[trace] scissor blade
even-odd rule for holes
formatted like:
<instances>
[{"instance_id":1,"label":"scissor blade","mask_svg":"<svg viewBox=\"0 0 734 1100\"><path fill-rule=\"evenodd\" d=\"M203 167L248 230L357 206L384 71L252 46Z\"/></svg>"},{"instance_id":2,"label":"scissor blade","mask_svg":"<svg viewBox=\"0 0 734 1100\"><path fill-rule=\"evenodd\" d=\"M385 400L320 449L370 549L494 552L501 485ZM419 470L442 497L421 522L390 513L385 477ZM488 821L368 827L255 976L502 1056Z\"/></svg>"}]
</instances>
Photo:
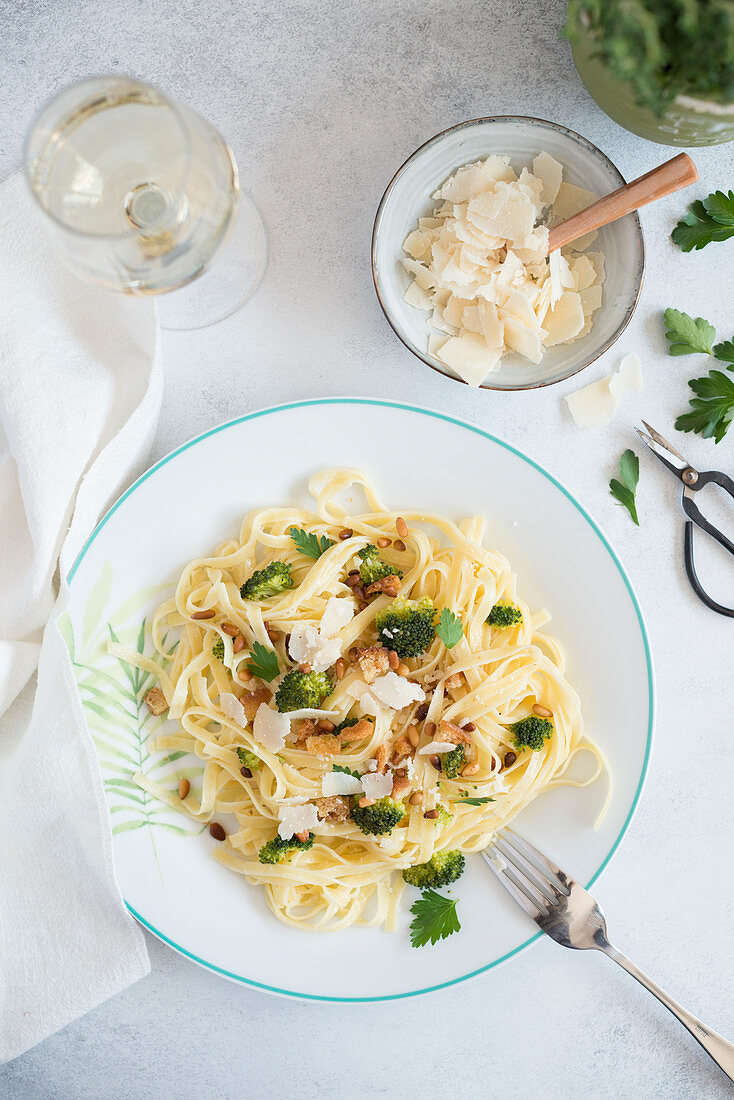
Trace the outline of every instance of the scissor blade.
<instances>
[{"instance_id":1,"label":"scissor blade","mask_svg":"<svg viewBox=\"0 0 734 1100\"><path fill-rule=\"evenodd\" d=\"M647 429L647 433L635 428L638 435L646 445L666 467L680 478L683 471L690 468L688 463L678 451L654 429L643 420L643 425Z\"/></svg>"}]
</instances>

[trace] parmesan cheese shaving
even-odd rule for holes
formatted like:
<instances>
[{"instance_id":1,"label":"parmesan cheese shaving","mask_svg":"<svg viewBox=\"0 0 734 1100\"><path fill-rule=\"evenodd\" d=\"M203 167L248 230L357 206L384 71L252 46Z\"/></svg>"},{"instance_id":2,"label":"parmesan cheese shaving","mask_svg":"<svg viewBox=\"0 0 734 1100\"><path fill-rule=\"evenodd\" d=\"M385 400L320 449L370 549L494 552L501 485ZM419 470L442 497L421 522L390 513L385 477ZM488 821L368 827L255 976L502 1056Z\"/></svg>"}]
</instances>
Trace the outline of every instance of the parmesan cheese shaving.
<instances>
[{"instance_id":1,"label":"parmesan cheese shaving","mask_svg":"<svg viewBox=\"0 0 734 1100\"><path fill-rule=\"evenodd\" d=\"M274 754L284 747L286 735L290 732L290 721L289 716L272 709L265 703L261 703L255 715L253 726L254 737L262 746Z\"/></svg>"},{"instance_id":2,"label":"parmesan cheese shaving","mask_svg":"<svg viewBox=\"0 0 734 1100\"><path fill-rule=\"evenodd\" d=\"M361 780L346 773L332 771L325 774L322 779L322 795L326 797L338 795L345 796L361 793L363 788Z\"/></svg>"},{"instance_id":3,"label":"parmesan cheese shaving","mask_svg":"<svg viewBox=\"0 0 734 1100\"><path fill-rule=\"evenodd\" d=\"M395 671L390 671L379 677L371 686L371 692L380 703L394 710L400 710L414 702L422 702L425 698L425 693L419 685L411 682L404 677L399 675Z\"/></svg>"},{"instance_id":4,"label":"parmesan cheese shaving","mask_svg":"<svg viewBox=\"0 0 734 1100\"><path fill-rule=\"evenodd\" d=\"M278 833L282 840L291 839L296 833L311 832L318 824L317 808L312 802L301 805L283 805L279 806L279 817L280 821Z\"/></svg>"},{"instance_id":5,"label":"parmesan cheese shaving","mask_svg":"<svg viewBox=\"0 0 734 1100\"><path fill-rule=\"evenodd\" d=\"M384 774L379 772L366 773L362 778L362 787L365 795L369 798L379 799L391 795L393 784L393 775L389 772Z\"/></svg>"}]
</instances>

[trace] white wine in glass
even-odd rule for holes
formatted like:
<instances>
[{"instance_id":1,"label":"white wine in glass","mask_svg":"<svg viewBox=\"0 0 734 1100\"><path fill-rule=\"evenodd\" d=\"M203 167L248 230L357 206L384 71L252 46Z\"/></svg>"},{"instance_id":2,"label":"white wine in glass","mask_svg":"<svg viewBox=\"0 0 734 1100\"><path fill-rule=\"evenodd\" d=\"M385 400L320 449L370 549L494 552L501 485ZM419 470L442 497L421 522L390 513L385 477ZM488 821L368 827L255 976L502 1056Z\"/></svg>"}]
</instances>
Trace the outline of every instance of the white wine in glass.
<instances>
[{"instance_id":1,"label":"white wine in glass","mask_svg":"<svg viewBox=\"0 0 734 1100\"><path fill-rule=\"evenodd\" d=\"M62 90L41 109L28 137L25 161L28 184L42 211L47 229L64 263L79 276L106 289L132 294L166 295L158 304L162 326L180 330L207 326L233 313L257 288L267 261L267 243L261 219L252 202L241 193L237 166L231 148L217 130L193 110L146 84L128 77L104 76L81 81Z\"/></svg>"}]
</instances>

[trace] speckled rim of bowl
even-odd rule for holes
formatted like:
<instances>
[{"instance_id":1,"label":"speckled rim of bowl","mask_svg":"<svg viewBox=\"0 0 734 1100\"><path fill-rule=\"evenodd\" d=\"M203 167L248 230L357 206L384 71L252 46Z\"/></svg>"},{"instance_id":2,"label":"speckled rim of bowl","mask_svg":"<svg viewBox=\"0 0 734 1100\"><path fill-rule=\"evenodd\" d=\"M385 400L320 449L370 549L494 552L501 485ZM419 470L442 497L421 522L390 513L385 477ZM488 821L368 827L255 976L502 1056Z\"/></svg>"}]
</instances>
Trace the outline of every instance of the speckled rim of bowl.
<instances>
[{"instance_id":1,"label":"speckled rim of bowl","mask_svg":"<svg viewBox=\"0 0 734 1100\"><path fill-rule=\"evenodd\" d=\"M379 203L373 225L370 256L373 281L379 304L392 330L404 346L431 369L452 381L467 385L465 381L443 368L409 343L398 330L382 297L375 262L375 247L384 208L396 182L411 162L429 147L454 132L482 123L526 123L552 129L573 139L602 161L618 178L620 187L627 182L615 164L599 148L586 138L565 126L532 116L512 115L501 115L475 118L447 128L426 141L411 154L398 169L390 181ZM586 362L560 377L517 386L506 386L484 382L478 388L488 390L511 392L540 389L562 382L581 372L594 362L613 345L627 327L637 307L641 293L646 265L646 254L644 237L639 217L636 211L633 215L641 250L641 260L635 275L635 287L634 298L616 331Z\"/></svg>"}]
</instances>

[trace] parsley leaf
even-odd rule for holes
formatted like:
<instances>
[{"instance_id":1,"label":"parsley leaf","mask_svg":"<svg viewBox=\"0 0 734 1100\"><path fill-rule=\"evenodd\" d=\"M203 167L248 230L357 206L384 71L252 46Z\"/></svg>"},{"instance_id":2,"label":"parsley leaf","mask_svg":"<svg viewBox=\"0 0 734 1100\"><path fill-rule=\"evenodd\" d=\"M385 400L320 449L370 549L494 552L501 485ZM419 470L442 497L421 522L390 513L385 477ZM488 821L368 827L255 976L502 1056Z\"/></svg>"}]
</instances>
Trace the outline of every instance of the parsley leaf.
<instances>
[{"instance_id":1,"label":"parsley leaf","mask_svg":"<svg viewBox=\"0 0 734 1100\"><path fill-rule=\"evenodd\" d=\"M669 343L669 355L676 356L697 353L713 354L713 344L716 334L715 328L708 322L701 318L695 320L684 312L670 308L665 310L664 319L667 327L665 335Z\"/></svg>"},{"instance_id":2,"label":"parsley leaf","mask_svg":"<svg viewBox=\"0 0 734 1100\"><path fill-rule=\"evenodd\" d=\"M685 216L674 228L671 235L672 239L685 253L694 249L698 250L713 242L722 242L734 236L734 192L715 191L705 198L691 203Z\"/></svg>"},{"instance_id":3,"label":"parsley leaf","mask_svg":"<svg viewBox=\"0 0 734 1100\"><path fill-rule=\"evenodd\" d=\"M429 942L433 944L460 930L461 925L456 912L457 901L446 897L430 889L424 891L421 897L411 907L410 911L415 916L410 926L412 947L424 946Z\"/></svg>"},{"instance_id":4,"label":"parsley leaf","mask_svg":"<svg viewBox=\"0 0 734 1100\"><path fill-rule=\"evenodd\" d=\"M447 608L443 608L436 626L436 633L447 649L453 648L461 639L463 635L463 625L460 617L455 616L453 612Z\"/></svg>"},{"instance_id":5,"label":"parsley leaf","mask_svg":"<svg viewBox=\"0 0 734 1100\"><path fill-rule=\"evenodd\" d=\"M312 533L307 533L302 529L293 527L289 529L289 535L299 551L308 557L316 560L327 550L334 545L333 541L324 535L320 537Z\"/></svg>"},{"instance_id":6,"label":"parsley leaf","mask_svg":"<svg viewBox=\"0 0 734 1100\"><path fill-rule=\"evenodd\" d=\"M246 662L249 670L257 677L269 682L276 678L279 673L279 666L277 654L273 651L268 649L256 640L252 645L250 659Z\"/></svg>"},{"instance_id":7,"label":"parsley leaf","mask_svg":"<svg viewBox=\"0 0 734 1100\"><path fill-rule=\"evenodd\" d=\"M351 770L347 767L334 764L332 766L332 771L346 774L351 776L361 781L362 776L359 772L355 770Z\"/></svg>"},{"instance_id":8,"label":"parsley leaf","mask_svg":"<svg viewBox=\"0 0 734 1100\"><path fill-rule=\"evenodd\" d=\"M734 340L722 342L714 346L713 351L714 356L719 360L732 365L729 369L734 368Z\"/></svg>"},{"instance_id":9,"label":"parsley leaf","mask_svg":"<svg viewBox=\"0 0 734 1100\"><path fill-rule=\"evenodd\" d=\"M628 510L634 523L639 527L639 521L636 509L635 493L639 478L639 460L632 450L627 449L623 454L620 460L620 480L612 479L609 484L610 491L613 497Z\"/></svg>"},{"instance_id":10,"label":"parsley leaf","mask_svg":"<svg viewBox=\"0 0 734 1100\"><path fill-rule=\"evenodd\" d=\"M466 797L453 800L455 803L466 804L472 806L478 806L493 802L496 800L492 797Z\"/></svg>"},{"instance_id":11,"label":"parsley leaf","mask_svg":"<svg viewBox=\"0 0 734 1100\"><path fill-rule=\"evenodd\" d=\"M726 434L734 416L734 381L721 371L712 369L708 375L690 380L689 386L697 396L689 399L691 411L683 414L676 419L675 426L677 430L696 433L706 438L714 438L716 443L720 443Z\"/></svg>"}]
</instances>

